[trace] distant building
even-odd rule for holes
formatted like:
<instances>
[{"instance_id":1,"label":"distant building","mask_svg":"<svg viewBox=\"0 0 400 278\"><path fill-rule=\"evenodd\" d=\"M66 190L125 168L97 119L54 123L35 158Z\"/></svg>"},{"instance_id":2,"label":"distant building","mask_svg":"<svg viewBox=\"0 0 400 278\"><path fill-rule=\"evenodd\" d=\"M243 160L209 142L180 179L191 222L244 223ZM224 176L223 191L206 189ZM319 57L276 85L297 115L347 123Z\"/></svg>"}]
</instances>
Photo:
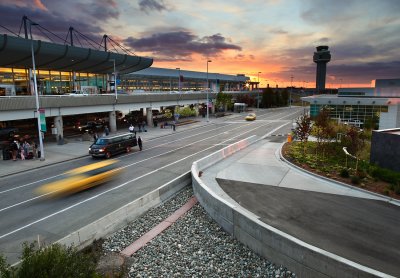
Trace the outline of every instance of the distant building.
<instances>
[{"instance_id":1,"label":"distant building","mask_svg":"<svg viewBox=\"0 0 400 278\"><path fill-rule=\"evenodd\" d=\"M375 88L340 88L337 95L315 95L306 97L302 97L302 100L310 104L310 116L317 116L323 108L328 110L331 118L342 122L362 127L366 123L375 119L379 119L379 129L388 129L400 127L400 79L377 79L375 82Z\"/></svg>"}]
</instances>

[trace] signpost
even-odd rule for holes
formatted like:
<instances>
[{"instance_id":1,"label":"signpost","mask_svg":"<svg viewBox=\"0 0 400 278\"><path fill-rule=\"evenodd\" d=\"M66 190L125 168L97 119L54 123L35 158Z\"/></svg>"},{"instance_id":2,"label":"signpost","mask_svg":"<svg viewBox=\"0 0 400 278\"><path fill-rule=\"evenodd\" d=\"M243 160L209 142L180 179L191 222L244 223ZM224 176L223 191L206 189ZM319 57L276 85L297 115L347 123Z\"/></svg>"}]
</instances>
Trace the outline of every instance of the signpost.
<instances>
[{"instance_id":1,"label":"signpost","mask_svg":"<svg viewBox=\"0 0 400 278\"><path fill-rule=\"evenodd\" d=\"M46 122L45 114L45 110L44 108L40 108L39 110L40 124L40 129L42 132L46 132L47 131Z\"/></svg>"}]
</instances>

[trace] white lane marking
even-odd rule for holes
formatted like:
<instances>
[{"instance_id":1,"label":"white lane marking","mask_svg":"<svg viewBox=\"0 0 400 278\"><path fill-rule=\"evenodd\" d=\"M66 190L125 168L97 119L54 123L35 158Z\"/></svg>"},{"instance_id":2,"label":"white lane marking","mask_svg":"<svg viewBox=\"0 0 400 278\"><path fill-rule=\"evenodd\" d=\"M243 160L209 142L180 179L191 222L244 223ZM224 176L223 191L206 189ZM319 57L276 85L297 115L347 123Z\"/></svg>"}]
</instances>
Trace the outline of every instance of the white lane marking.
<instances>
[{"instance_id":1,"label":"white lane marking","mask_svg":"<svg viewBox=\"0 0 400 278\"><path fill-rule=\"evenodd\" d=\"M202 132L191 135L184 137L171 141L166 142L152 147L153 148L146 149L147 151L153 149L169 144L187 139L196 136L203 134L220 129L221 129L221 127L217 127L217 128L207 130L207 131ZM46 181L60 176L64 174L60 174L58 175L53 176L43 179L39 180L15 187L2 191L0 191L0 195L5 193L23 188L32 185ZM232 125L236 123L247 123L245 124L250 125L253 123L243 122L233 122L225 121L223 122L228 124L228 126ZM286 115L285 115L281 117L276 120L270 120L273 121L277 121L281 120L285 117L287 116L291 116L293 114L298 113L298 111L294 111L293 113ZM133 153L130 154L121 156L120 157L130 156L135 154ZM281 112L276 115L277 116L281 116L279 115L285 112ZM264 113L262 116L266 116Z\"/></svg>"},{"instance_id":2,"label":"white lane marking","mask_svg":"<svg viewBox=\"0 0 400 278\"><path fill-rule=\"evenodd\" d=\"M149 160L162 156L166 154L171 153L176 151L187 147L209 139L220 135L218 134L205 138L191 143L184 146L179 147L166 152L149 157L136 162L119 167L119 169L124 169L143 162ZM6 210L17 206L34 200L48 195L57 191L52 191L52 192L37 196L33 198L17 203L14 204L10 206L0 209L0 213L1 212ZM233 130L241 128L241 126L235 128L231 130ZM231 140L236 137L231 137L233 138L227 139L227 141ZM255 129L255 128L251 130L249 131L251 131ZM162 144L160 145L164 145L166 144ZM173 142L172 140L170 143Z\"/></svg>"},{"instance_id":3,"label":"white lane marking","mask_svg":"<svg viewBox=\"0 0 400 278\"><path fill-rule=\"evenodd\" d=\"M171 153L180 149L186 148L188 146L196 144L196 143L204 141L214 137L218 136L219 134L213 136L193 142L189 144L164 153L147 158L137 162L120 167L122 169L132 166L137 164L154 158L159 157L166 154ZM6 210L20 205L46 196L55 192L57 191L53 192L47 193L43 195L37 196L33 198L17 203L14 204L10 206L0 209L0 213L1 212ZM183 139L177 139L179 140L172 141L155 146L151 149L153 149L157 147L175 142ZM252 129L242 134L245 134L256 129L269 125L269 123L265 124L267 125L262 125ZM231 138L224 141L218 144L222 144L231 140L232 140L238 136L235 136ZM203 133L198 133L198 134L185 137L185 139L189 138ZM243 126L239 126L235 128L230 131L241 128ZM280 128L285 125L283 125L278 128L275 129L277 130ZM211 130L212 131L218 129L218 128ZM250 125L252 123L250 123L246 125ZM297 112L292 113L293 114ZM59 176L61 175L56 175Z\"/></svg>"},{"instance_id":4,"label":"white lane marking","mask_svg":"<svg viewBox=\"0 0 400 278\"><path fill-rule=\"evenodd\" d=\"M214 131L221 128L222 127L217 127L219 128L212 129L185 137L171 141L166 142L152 147L153 148L145 149L148 150L155 149L155 148L166 145L172 143L190 138L196 136L212 131ZM58 175L52 176L44 179L38 180L33 182L9 189L2 191L0 191L0 194L3 194L8 192L11 191L19 189L38 183L55 178L60 176L64 174L60 174ZM132 154L128 154L130 155L125 155L119 157L126 157L124 156L134 155ZM229 123L228 127L230 125Z\"/></svg>"},{"instance_id":5,"label":"white lane marking","mask_svg":"<svg viewBox=\"0 0 400 278\"><path fill-rule=\"evenodd\" d=\"M2 194L6 193L10 191L16 190L27 186L32 185L36 183L42 182L47 180L55 178L60 176L64 174L60 174L58 175L57 175L43 179L39 180L23 185L11 188L12 189L3 190L5 191L0 191L0 194Z\"/></svg>"},{"instance_id":6,"label":"white lane marking","mask_svg":"<svg viewBox=\"0 0 400 278\"><path fill-rule=\"evenodd\" d=\"M210 149L216 147L213 145L209 147L180 159L176 161L149 172L141 176L128 181L98 194L81 201L51 214L34 221L14 230L0 236L0 240L1 239L18 232L33 225L43 221L54 216L69 210L77 206L99 197L105 194L120 188L130 183L157 172L163 169L182 161L188 158L196 155ZM230 138L221 142L222 144L228 141L243 135L252 131L260 127L256 127L247 131ZM211 137L211 138L220 135L218 134ZM282 125L280 128L285 125ZM206 139L202 139L202 141ZM195 143L191 143L190 145ZM134 163L133 165L138 163Z\"/></svg>"}]
</instances>

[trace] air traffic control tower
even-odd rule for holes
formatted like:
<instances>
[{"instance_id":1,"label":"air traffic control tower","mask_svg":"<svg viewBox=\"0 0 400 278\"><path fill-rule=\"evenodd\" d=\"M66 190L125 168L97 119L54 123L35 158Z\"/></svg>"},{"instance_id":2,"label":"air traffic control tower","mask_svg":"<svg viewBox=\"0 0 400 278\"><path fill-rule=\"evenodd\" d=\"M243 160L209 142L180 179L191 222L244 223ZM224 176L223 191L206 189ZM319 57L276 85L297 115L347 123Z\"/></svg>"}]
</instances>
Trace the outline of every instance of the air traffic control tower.
<instances>
[{"instance_id":1,"label":"air traffic control tower","mask_svg":"<svg viewBox=\"0 0 400 278\"><path fill-rule=\"evenodd\" d=\"M318 51L314 52L313 60L316 64L317 62L316 83L316 87L317 93L319 93L325 90L326 72L326 64L330 61L331 57L330 51L328 50L329 46L320 46L316 47L317 50Z\"/></svg>"}]
</instances>

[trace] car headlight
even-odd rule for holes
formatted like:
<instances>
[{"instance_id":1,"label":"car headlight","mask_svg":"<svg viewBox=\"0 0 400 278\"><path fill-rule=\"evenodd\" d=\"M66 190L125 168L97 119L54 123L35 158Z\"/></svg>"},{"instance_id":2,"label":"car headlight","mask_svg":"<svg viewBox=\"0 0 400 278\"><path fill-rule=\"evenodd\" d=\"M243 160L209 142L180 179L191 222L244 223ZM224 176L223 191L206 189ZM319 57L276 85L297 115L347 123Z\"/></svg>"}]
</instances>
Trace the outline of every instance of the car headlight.
<instances>
[{"instance_id":1,"label":"car headlight","mask_svg":"<svg viewBox=\"0 0 400 278\"><path fill-rule=\"evenodd\" d=\"M104 152L106 150L103 148L98 150L100 151L98 152Z\"/></svg>"},{"instance_id":2,"label":"car headlight","mask_svg":"<svg viewBox=\"0 0 400 278\"><path fill-rule=\"evenodd\" d=\"M91 147L89 147L89 151L91 151Z\"/></svg>"}]
</instances>

